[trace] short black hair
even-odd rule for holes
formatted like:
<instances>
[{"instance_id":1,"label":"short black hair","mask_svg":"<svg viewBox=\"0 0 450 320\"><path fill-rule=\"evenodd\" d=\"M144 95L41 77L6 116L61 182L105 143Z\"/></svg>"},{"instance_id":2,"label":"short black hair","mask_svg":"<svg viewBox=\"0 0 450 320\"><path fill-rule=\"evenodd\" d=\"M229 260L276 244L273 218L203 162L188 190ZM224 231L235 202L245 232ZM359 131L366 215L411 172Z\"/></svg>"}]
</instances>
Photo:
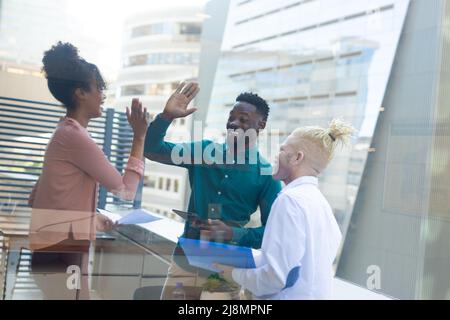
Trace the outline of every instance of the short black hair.
<instances>
[{"instance_id":1,"label":"short black hair","mask_svg":"<svg viewBox=\"0 0 450 320\"><path fill-rule=\"evenodd\" d=\"M76 103L74 95L76 89L80 88L86 91L90 91L92 81L96 81L98 89L102 90L106 89L106 84L97 66L88 62L79 56L78 49L70 43L64 43L60 41L55 45L52 48L44 53L43 62L43 67L48 83L48 87L53 96L66 107L72 109L76 107Z\"/></svg>"},{"instance_id":2,"label":"short black hair","mask_svg":"<svg viewBox=\"0 0 450 320\"><path fill-rule=\"evenodd\" d=\"M267 102L257 94L250 92L245 92L243 93L242 93L236 98L236 102L244 102L252 105L256 107L257 111L263 116L264 121L267 121L268 117L269 116L270 108Z\"/></svg>"}]
</instances>

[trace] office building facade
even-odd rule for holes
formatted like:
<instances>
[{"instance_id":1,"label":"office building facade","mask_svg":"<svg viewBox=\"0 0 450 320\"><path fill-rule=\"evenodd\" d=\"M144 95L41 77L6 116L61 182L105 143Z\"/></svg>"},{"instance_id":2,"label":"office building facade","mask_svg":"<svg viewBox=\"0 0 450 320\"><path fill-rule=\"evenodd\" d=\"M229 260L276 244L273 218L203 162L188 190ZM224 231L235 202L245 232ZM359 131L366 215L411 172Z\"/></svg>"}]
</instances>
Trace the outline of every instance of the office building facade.
<instances>
[{"instance_id":1,"label":"office building facade","mask_svg":"<svg viewBox=\"0 0 450 320\"><path fill-rule=\"evenodd\" d=\"M280 142L296 127L310 125L326 126L332 118L340 118L352 124L358 131L350 145L337 153L336 157L320 178L320 187L332 206L345 238L336 266L338 277L375 291L399 298L448 298L450 293L450 277L444 273L450 263L446 249L447 208L449 184L444 179L448 151L444 87L448 80L447 43L449 3L438 0L378 0L374 1L330 0L283 1L255 0L250 1L234 0L231 6L210 102L205 134L220 140L224 137L223 127L236 96L243 91L253 91L265 98L272 107L266 134L270 143L261 140L260 149L271 160L276 154L276 141ZM379 276L380 280L371 284L371 276Z\"/></svg>"},{"instance_id":2,"label":"office building facade","mask_svg":"<svg viewBox=\"0 0 450 320\"><path fill-rule=\"evenodd\" d=\"M26 0L2 0L0 4L0 68L11 73L42 77L41 70L43 53L58 41L69 41L79 48L82 56L89 60L101 65L108 47L108 42L99 35L100 30L90 30L84 25L83 20L72 12L74 4L68 0L42 0L38 1ZM106 66L102 71L106 71L107 79L111 73Z\"/></svg>"}]
</instances>

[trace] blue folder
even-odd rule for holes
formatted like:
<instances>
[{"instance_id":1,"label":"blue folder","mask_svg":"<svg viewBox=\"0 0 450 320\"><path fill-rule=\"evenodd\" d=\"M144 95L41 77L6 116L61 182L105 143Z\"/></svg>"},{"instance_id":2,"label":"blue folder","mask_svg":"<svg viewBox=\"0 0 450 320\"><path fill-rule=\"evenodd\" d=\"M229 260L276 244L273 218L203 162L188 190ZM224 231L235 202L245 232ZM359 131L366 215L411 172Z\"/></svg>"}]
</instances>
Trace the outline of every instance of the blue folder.
<instances>
[{"instance_id":1,"label":"blue folder","mask_svg":"<svg viewBox=\"0 0 450 320\"><path fill-rule=\"evenodd\" d=\"M179 239L179 243L183 250L188 260L190 265L215 272L218 272L222 271L213 267L213 263L218 263L233 266L237 268L254 268L256 267L251 248L243 247L220 243L212 242L201 240L197 240L180 237Z\"/></svg>"}]
</instances>

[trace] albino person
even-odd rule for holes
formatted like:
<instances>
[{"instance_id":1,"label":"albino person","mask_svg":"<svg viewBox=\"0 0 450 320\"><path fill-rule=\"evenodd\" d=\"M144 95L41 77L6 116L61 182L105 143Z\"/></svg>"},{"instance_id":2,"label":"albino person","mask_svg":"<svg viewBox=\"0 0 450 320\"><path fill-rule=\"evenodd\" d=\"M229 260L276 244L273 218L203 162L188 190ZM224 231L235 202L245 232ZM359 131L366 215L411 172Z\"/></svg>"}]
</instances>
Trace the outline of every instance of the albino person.
<instances>
[{"instance_id":1,"label":"albino person","mask_svg":"<svg viewBox=\"0 0 450 320\"><path fill-rule=\"evenodd\" d=\"M341 240L341 233L330 206L318 187L318 177L325 169L333 157L336 146L345 144L354 132L354 128L338 120L333 120L328 128L312 127L303 127L294 131L281 146L273 178L283 181L286 185L273 204L265 230L261 250L262 254L255 269L239 269L217 264L217 268L223 270L222 274L226 279L234 281L251 292L256 298L277 299L331 299L333 272L332 266Z\"/></svg>"}]
</instances>

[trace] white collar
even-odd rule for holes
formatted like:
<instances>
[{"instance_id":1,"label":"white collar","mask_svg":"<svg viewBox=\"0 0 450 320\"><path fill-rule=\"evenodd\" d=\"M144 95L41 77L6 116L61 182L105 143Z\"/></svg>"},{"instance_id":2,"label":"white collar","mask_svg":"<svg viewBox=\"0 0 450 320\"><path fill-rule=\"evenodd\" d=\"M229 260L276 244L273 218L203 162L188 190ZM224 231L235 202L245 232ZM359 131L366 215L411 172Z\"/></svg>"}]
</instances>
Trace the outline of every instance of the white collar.
<instances>
[{"instance_id":1,"label":"white collar","mask_svg":"<svg viewBox=\"0 0 450 320\"><path fill-rule=\"evenodd\" d=\"M286 191L304 184L311 184L317 186L318 186L318 178L313 176L302 176L289 183L280 193L282 193L286 192Z\"/></svg>"}]
</instances>

